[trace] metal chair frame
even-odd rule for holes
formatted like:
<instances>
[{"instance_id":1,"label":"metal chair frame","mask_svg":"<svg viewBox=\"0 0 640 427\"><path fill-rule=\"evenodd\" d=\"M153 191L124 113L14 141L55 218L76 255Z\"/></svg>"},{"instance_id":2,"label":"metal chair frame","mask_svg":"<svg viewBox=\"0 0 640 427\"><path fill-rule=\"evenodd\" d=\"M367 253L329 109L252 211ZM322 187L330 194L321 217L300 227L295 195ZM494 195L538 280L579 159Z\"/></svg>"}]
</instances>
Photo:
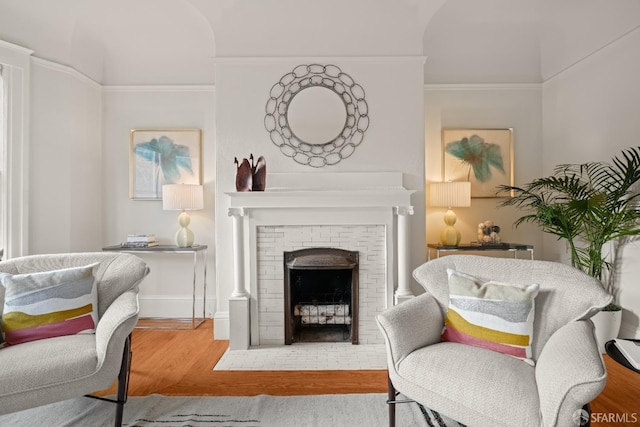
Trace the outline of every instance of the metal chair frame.
<instances>
[{"instance_id":1,"label":"metal chair frame","mask_svg":"<svg viewBox=\"0 0 640 427\"><path fill-rule=\"evenodd\" d=\"M116 427L121 427L122 425L124 406L128 399L128 390L131 368L132 351L131 346L131 334L126 338L123 352L123 356L118 378L117 394L116 399L107 398L93 395L84 395L87 397L116 404L116 413L114 425Z\"/></svg>"}]
</instances>

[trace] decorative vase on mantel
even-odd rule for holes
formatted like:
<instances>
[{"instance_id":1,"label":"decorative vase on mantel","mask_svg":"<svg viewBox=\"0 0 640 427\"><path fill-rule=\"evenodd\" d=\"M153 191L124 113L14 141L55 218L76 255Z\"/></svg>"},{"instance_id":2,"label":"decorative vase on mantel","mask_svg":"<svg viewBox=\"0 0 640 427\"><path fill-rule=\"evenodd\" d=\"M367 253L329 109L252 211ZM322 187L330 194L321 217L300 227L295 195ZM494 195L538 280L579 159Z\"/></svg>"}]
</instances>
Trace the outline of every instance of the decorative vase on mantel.
<instances>
[{"instance_id":1,"label":"decorative vase on mantel","mask_svg":"<svg viewBox=\"0 0 640 427\"><path fill-rule=\"evenodd\" d=\"M250 155L251 164L247 158L244 158L241 163L237 158L233 158L237 168L235 184L236 184L236 191L240 192L253 191L265 191L266 185L266 161L263 156L260 156L255 164L253 154Z\"/></svg>"}]
</instances>

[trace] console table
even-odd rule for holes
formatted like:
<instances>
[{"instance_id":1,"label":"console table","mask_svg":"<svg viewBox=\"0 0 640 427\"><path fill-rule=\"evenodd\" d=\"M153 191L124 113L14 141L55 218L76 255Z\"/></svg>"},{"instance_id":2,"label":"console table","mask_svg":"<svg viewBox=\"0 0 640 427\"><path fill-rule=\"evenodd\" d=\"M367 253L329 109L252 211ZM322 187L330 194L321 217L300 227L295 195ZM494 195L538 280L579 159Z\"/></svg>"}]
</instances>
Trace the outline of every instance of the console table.
<instances>
[{"instance_id":1,"label":"console table","mask_svg":"<svg viewBox=\"0 0 640 427\"><path fill-rule=\"evenodd\" d=\"M436 259L440 257L441 253L475 251L481 252L490 251L498 251L512 253L514 258L518 258L518 252L528 252L531 260L535 259L533 252L534 248L533 245L513 243L500 243L502 244L490 245L463 244L455 246L450 246L438 244L428 244L428 260L431 260L431 251L435 250Z\"/></svg>"},{"instance_id":2,"label":"console table","mask_svg":"<svg viewBox=\"0 0 640 427\"><path fill-rule=\"evenodd\" d=\"M126 252L135 254L148 253L175 254L193 254L193 277L192 300L192 315L191 319L170 319L173 326L137 326L141 328L170 329L194 329L204 322L205 318L206 302L206 285L207 263L207 245L196 245L189 247L180 247L173 245L162 245L150 247L131 247L119 245L115 245L102 248L103 251L107 251ZM203 299L202 310L202 317L196 319L196 307L198 259L198 253L202 253L202 295ZM156 320L170 320L168 319L156 318Z\"/></svg>"}]
</instances>

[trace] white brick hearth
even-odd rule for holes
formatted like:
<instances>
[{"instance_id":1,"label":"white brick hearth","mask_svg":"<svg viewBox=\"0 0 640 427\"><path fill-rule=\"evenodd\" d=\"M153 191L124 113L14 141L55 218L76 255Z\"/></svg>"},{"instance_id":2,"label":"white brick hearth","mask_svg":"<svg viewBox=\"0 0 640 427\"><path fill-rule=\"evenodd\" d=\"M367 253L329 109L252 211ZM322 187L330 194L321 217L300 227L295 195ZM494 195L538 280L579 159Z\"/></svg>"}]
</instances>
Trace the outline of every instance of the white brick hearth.
<instances>
[{"instance_id":1,"label":"white brick hearth","mask_svg":"<svg viewBox=\"0 0 640 427\"><path fill-rule=\"evenodd\" d=\"M310 173L306 174L272 174L267 177L267 192L236 192L226 193L231 199L229 214L233 219L234 257L234 291L229 300L229 337L231 350L246 350L250 347L284 345L284 252L315 247L342 249L359 252L359 343L381 345L383 341L375 322L375 315L397 302L413 296L409 288L407 217L414 212L410 203L411 192L402 186L402 173Z\"/></svg>"}]
</instances>

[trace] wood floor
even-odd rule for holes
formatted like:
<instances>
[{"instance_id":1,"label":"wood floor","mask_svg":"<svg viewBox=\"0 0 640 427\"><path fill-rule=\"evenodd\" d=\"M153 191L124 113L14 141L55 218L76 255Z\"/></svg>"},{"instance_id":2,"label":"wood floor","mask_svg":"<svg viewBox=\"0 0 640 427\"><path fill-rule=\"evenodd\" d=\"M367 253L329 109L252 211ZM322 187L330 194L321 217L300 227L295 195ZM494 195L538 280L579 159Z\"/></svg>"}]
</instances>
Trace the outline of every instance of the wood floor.
<instances>
[{"instance_id":1,"label":"wood floor","mask_svg":"<svg viewBox=\"0 0 640 427\"><path fill-rule=\"evenodd\" d=\"M375 370L361 371L214 371L213 367L228 347L228 341L212 339L213 322L209 320L194 330L166 330L136 329L133 333L133 359L129 390L129 396L142 396L150 394L177 395L248 396L261 394L282 395L339 394L358 393L386 393L387 381L386 371ZM609 375L605 390L592 404L592 420L596 416L600 422L593 422L593 426L611 426L640 425L640 375L620 366L605 355L605 360ZM100 394L115 394L114 387ZM620 422L627 420L631 423Z\"/></svg>"}]
</instances>

